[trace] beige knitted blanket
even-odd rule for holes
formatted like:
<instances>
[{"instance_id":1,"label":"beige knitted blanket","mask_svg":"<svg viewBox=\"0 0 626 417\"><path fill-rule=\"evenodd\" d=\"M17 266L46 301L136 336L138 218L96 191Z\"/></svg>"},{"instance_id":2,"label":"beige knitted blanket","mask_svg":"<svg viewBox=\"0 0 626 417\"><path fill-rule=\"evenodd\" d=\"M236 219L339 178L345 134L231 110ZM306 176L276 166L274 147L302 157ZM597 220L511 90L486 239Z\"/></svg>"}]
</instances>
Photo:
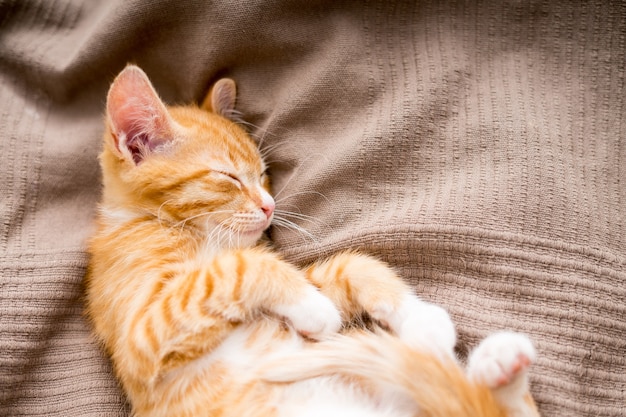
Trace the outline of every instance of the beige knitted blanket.
<instances>
[{"instance_id":1,"label":"beige knitted blanket","mask_svg":"<svg viewBox=\"0 0 626 417\"><path fill-rule=\"evenodd\" d=\"M349 246L377 255L396 266L422 297L447 307L458 325L461 355L489 331L506 328L528 333L536 342L540 356L532 372L533 391L544 416L623 416L626 398L626 3L617 1L387 1L299 1L33 0L0 2L0 416L125 416L129 412L106 359L92 340L82 312L82 280L86 263L84 249L100 188L98 162L105 92L114 75L129 61L142 65L166 101L183 104L201 98L210 82L223 75L239 82L239 108L269 155L280 208L302 214L293 220L310 233L274 228L270 236L289 259L301 264Z\"/></svg>"}]
</instances>

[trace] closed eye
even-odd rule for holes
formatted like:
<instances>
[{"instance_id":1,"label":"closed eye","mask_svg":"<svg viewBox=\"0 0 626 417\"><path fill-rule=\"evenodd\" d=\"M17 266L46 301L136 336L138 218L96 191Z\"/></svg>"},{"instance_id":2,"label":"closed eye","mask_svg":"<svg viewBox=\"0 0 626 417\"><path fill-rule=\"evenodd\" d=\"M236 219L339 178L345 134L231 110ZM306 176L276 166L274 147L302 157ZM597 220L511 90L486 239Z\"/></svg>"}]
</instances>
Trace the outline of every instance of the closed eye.
<instances>
[{"instance_id":1,"label":"closed eye","mask_svg":"<svg viewBox=\"0 0 626 417\"><path fill-rule=\"evenodd\" d=\"M234 184L239 188L241 189L242 185L242 183L238 177L236 175L229 172L223 171L213 171L223 178L226 179Z\"/></svg>"}]
</instances>

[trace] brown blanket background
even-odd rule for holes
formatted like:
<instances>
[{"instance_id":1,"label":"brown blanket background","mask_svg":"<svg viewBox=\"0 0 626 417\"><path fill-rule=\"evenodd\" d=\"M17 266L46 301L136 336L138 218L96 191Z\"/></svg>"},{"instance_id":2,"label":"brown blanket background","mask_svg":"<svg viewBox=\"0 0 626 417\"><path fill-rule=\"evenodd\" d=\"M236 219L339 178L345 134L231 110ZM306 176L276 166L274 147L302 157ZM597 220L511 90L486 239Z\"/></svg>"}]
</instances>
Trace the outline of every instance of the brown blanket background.
<instances>
[{"instance_id":1,"label":"brown blanket background","mask_svg":"<svg viewBox=\"0 0 626 417\"><path fill-rule=\"evenodd\" d=\"M312 235L274 227L270 233L278 248L293 262L304 263L346 247L357 247L393 263L423 298L447 306L459 328L461 355L489 331L506 328L526 332L535 340L540 356L532 372L533 391L544 416L623 416L626 399L626 4L618 1L323 1L264 1L66 0L0 1L0 376L0 416L125 416L129 410L82 315L81 282L87 261L84 250L100 188L98 162L106 87L128 61L143 66L166 102L183 103L201 99L209 83L224 75L239 82L239 108L269 155L280 208L313 217L295 221Z\"/></svg>"}]
</instances>

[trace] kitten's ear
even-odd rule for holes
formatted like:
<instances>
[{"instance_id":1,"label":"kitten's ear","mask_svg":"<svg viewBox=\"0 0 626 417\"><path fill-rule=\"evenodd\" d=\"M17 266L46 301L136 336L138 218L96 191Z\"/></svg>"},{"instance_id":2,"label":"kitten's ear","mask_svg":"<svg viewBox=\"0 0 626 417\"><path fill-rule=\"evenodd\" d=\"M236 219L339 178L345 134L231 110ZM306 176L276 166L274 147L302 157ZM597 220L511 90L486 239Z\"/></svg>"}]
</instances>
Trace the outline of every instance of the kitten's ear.
<instances>
[{"instance_id":1,"label":"kitten's ear","mask_svg":"<svg viewBox=\"0 0 626 417\"><path fill-rule=\"evenodd\" d=\"M235 115L236 87L234 80L228 78L224 78L219 80L212 86L204 100L201 107L208 111L213 112L230 119L233 119Z\"/></svg>"},{"instance_id":2,"label":"kitten's ear","mask_svg":"<svg viewBox=\"0 0 626 417\"><path fill-rule=\"evenodd\" d=\"M107 119L110 127L115 149L125 158L138 164L151 153L160 150L173 139L172 130L173 122L165 106L157 94L145 73L138 66L128 65L115 79L109 91L107 99Z\"/></svg>"}]
</instances>

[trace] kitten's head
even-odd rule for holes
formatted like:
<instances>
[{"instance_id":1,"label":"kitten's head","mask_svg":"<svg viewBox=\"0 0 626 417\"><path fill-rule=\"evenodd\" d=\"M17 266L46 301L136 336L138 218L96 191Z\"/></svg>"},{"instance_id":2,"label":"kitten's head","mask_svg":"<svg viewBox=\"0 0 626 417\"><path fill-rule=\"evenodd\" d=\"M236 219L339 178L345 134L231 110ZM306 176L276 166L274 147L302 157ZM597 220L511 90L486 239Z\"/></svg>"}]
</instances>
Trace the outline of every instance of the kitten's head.
<instances>
[{"instance_id":1,"label":"kitten's head","mask_svg":"<svg viewBox=\"0 0 626 417\"><path fill-rule=\"evenodd\" d=\"M225 117L233 112L236 92L234 81L224 78L215 84L200 107L194 106L169 107L162 102L144 72L136 66L127 66L115 79L108 93L104 149L100 157L104 183L103 214L113 217L155 218L165 227L181 227L192 228L221 244L248 246L254 244L271 222L274 209L274 201L269 193L269 182L265 175L265 166L256 145L240 127Z\"/></svg>"}]
</instances>

